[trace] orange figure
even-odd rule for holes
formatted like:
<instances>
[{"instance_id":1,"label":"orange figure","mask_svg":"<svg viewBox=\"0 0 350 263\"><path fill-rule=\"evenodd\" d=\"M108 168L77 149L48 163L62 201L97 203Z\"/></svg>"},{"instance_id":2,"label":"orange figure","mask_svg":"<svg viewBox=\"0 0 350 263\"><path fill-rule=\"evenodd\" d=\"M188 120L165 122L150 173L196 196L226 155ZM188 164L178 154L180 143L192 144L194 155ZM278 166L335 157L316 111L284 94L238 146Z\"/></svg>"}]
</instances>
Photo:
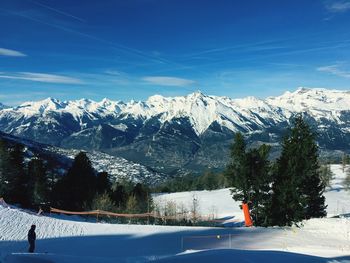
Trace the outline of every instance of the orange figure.
<instances>
[{"instance_id":1,"label":"orange figure","mask_svg":"<svg viewBox=\"0 0 350 263\"><path fill-rule=\"evenodd\" d=\"M244 214L245 220L245 226L247 227L251 227L253 224L250 216L248 204L247 203L243 203L242 206Z\"/></svg>"}]
</instances>

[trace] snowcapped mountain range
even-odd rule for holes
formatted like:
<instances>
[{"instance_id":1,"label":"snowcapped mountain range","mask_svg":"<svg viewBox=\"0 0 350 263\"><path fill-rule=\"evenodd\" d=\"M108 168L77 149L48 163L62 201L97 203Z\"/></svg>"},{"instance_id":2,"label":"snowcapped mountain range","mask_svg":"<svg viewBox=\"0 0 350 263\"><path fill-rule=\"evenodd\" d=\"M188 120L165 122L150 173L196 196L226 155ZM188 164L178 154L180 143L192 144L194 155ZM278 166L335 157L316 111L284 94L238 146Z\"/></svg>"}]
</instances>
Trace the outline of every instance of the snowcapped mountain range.
<instances>
[{"instance_id":1,"label":"snowcapped mountain range","mask_svg":"<svg viewBox=\"0 0 350 263\"><path fill-rule=\"evenodd\" d=\"M227 97L209 96L199 92L179 97L164 97L159 95L151 96L145 101L131 101L127 103L105 99L99 102L85 99L70 101L61 101L51 98L35 102L28 102L16 107L0 109L0 131L41 142L63 147L102 151L147 165L159 171L172 172L185 168L197 170L205 167L222 168L228 156L228 147L232 140L233 132L242 131L251 144L265 142L276 146L289 124L291 117L297 113L302 113L319 134L318 141L323 151L350 150L350 91L300 88L293 92L286 92L281 96L262 99L252 97L233 99Z\"/></svg>"}]
</instances>

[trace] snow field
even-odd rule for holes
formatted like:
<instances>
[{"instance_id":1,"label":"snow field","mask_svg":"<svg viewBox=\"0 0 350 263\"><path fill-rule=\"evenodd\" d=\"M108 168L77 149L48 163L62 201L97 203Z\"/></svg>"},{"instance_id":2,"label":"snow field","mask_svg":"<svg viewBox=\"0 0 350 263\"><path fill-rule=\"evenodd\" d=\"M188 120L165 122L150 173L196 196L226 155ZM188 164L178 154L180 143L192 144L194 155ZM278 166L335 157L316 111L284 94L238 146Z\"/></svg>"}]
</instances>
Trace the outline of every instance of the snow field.
<instances>
[{"instance_id":1,"label":"snow field","mask_svg":"<svg viewBox=\"0 0 350 263\"><path fill-rule=\"evenodd\" d=\"M44 216L39 216L17 209L0 205L0 263L37 262L61 262L65 263L78 262L182 262L232 262L233 258L237 262L344 262L350 262L350 219L344 218L332 218L314 219L303 222L303 227L284 227L262 228L258 227L246 228L242 227L230 228L190 227L141 225L126 225L80 222L75 217L61 216L50 217ZM219 217L230 216L236 219L242 218L241 211L231 198L227 189L212 191L199 191L195 193L199 201L200 212L209 214L213 210L211 206L215 205ZM341 182L345 176L340 165L333 165L332 170L335 174L332 186L326 194L329 213L350 212L349 194L342 187ZM37 225L37 254L29 254L25 253L28 247L26 239L27 232L33 223ZM183 193L157 195L154 200L174 200L190 206L193 193Z\"/></svg>"},{"instance_id":2,"label":"snow field","mask_svg":"<svg viewBox=\"0 0 350 263\"><path fill-rule=\"evenodd\" d=\"M244 220L244 216L242 211L239 207L240 203L233 200L229 189L219 189L221 190L205 191L181 192L166 194L157 194L153 196L156 203L161 207L165 207L168 202L176 203L177 208L180 209L183 205L189 212L191 209L193 197L197 199L200 214L205 215L210 215L214 214L216 218L233 217L233 220ZM350 213L350 192L345 190L342 184L343 181L346 176L346 171L343 172L342 165L334 164L336 165L331 165L331 170L334 174L334 178L331 182L331 187L326 189L325 195L326 199L328 218L337 215Z\"/></svg>"},{"instance_id":3,"label":"snow field","mask_svg":"<svg viewBox=\"0 0 350 263\"><path fill-rule=\"evenodd\" d=\"M305 222L302 228L295 227L287 228L219 228L162 226L124 225L99 224L64 220L34 215L17 209L0 207L0 231L1 235L0 248L0 262L42 262L32 259L38 257L49 262L111 262L116 259L120 262L147 262L157 260L164 262L181 262L186 259L194 261L197 256L205 258L205 251L195 255L186 255L191 251L191 247L201 251L197 243L202 243L207 237L211 238L207 244L213 248L210 258L214 257L212 253L217 253L216 257L220 263L227 256L245 253L250 253L245 250L256 251L257 254L246 255L254 259L266 256L262 251L270 251L272 257L282 255L293 261L295 257L299 257L298 253L316 256L318 260L349 255L350 248L349 243L350 221L346 219L329 218L325 219L314 219ZM26 234L29 228L34 222L37 226L37 255L25 255L27 249ZM228 251L226 235L231 235L231 250ZM311 258L306 257L304 262L324 262L322 261L307 261ZM187 238L187 242L183 248L181 243ZM275 251L284 251L288 254L280 254ZM193 242L193 237L199 237L198 241ZM183 256L183 250L187 250L187 254ZM213 241L215 238L224 242Z\"/></svg>"}]
</instances>

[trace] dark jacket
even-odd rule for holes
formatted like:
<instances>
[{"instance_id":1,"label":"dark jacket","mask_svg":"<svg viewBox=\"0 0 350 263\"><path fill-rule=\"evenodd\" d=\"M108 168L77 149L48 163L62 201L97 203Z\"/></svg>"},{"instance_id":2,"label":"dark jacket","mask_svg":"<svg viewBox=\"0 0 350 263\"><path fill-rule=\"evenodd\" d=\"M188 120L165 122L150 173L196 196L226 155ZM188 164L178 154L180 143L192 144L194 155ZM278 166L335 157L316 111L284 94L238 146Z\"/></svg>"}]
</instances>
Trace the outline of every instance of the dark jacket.
<instances>
[{"instance_id":1,"label":"dark jacket","mask_svg":"<svg viewBox=\"0 0 350 263\"><path fill-rule=\"evenodd\" d=\"M30 242L34 242L36 240L36 236L35 229L33 229L31 228L28 233L28 241Z\"/></svg>"}]
</instances>

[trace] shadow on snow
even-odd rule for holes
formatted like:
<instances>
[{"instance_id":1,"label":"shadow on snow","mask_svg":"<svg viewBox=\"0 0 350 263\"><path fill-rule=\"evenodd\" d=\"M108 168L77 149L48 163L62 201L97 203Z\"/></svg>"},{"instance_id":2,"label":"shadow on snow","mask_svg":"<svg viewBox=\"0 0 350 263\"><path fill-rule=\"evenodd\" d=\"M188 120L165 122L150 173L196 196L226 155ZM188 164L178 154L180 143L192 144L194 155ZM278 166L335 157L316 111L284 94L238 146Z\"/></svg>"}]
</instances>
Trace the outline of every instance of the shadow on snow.
<instances>
[{"instance_id":1,"label":"shadow on snow","mask_svg":"<svg viewBox=\"0 0 350 263\"><path fill-rule=\"evenodd\" d=\"M281 248L279 239L271 240L271 233L280 229L270 229L269 233L261 229L257 229L237 228L229 229L225 228L205 229L201 228L172 232L167 227L166 232L143 235L141 231L140 235L103 235L62 237L43 239L38 239L36 243L36 254L26 254L28 246L26 241L0 241L0 262L12 263L25 262L29 263L36 262L42 263L57 262L87 262L146 262L150 261L169 262L222 262L228 260L242 262L322 262L350 262L350 257L325 258L289 252L271 251L271 247L276 249ZM210 249L189 254L188 250ZM231 238L228 248L227 238L230 234ZM184 240L190 240L189 244L184 244ZM268 240L268 246L263 244ZM187 253L182 253L186 249Z\"/></svg>"}]
</instances>

